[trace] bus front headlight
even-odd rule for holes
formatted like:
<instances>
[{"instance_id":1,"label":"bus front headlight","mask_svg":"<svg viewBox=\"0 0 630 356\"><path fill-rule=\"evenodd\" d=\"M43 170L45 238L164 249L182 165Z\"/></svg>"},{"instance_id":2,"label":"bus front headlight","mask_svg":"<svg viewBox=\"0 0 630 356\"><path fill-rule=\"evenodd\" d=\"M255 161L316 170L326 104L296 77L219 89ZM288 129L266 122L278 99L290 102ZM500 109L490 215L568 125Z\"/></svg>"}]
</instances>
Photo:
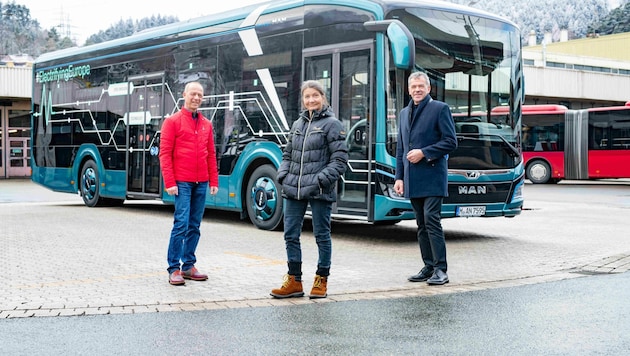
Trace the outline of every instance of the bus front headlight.
<instances>
[{"instance_id":1,"label":"bus front headlight","mask_svg":"<svg viewBox=\"0 0 630 356\"><path fill-rule=\"evenodd\" d=\"M511 203L523 202L524 198L523 193L524 182L522 179L515 187L514 192L512 196Z\"/></svg>"},{"instance_id":2,"label":"bus front headlight","mask_svg":"<svg viewBox=\"0 0 630 356\"><path fill-rule=\"evenodd\" d=\"M388 183L389 184L383 183L381 181L380 185L381 191L382 191L384 196L394 199L401 200L405 200L404 196L398 194L394 189L394 184Z\"/></svg>"}]
</instances>

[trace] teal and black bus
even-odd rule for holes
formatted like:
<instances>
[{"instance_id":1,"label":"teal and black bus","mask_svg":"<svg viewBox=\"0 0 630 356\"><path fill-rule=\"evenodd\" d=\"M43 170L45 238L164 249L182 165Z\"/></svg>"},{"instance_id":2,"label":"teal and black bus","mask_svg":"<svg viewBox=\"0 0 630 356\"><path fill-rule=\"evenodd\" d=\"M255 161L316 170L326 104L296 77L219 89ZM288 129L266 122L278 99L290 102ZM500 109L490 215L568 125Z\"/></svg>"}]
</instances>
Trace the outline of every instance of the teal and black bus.
<instances>
[{"instance_id":1,"label":"teal and black bus","mask_svg":"<svg viewBox=\"0 0 630 356\"><path fill-rule=\"evenodd\" d=\"M57 192L79 193L87 206L122 204L125 200L148 199L172 203L172 198L164 193L158 157L161 122L182 107L181 95L186 82L197 81L203 84L206 96L201 111L213 122L219 171L220 193L207 198L207 208L235 211L261 229L276 229L282 221L282 197L275 175L290 127L301 109L299 86L304 79L318 80L324 85L332 108L348 132L349 167L338 185L338 198L332 217L386 224L414 218L410 203L393 192L397 130L397 114L408 102L406 77L415 69L429 73L432 83L431 97L448 103L454 114L460 147L449 156L449 197L444 201L442 217L471 216L515 216L521 212L524 175L521 150L521 108L523 95L521 35L514 23L483 11L439 1L367 0L287 0L274 1L155 28L113 41L43 54L34 63L32 133L32 180ZM505 107L507 112L502 123L492 122L490 112L497 107Z\"/></svg>"}]
</instances>

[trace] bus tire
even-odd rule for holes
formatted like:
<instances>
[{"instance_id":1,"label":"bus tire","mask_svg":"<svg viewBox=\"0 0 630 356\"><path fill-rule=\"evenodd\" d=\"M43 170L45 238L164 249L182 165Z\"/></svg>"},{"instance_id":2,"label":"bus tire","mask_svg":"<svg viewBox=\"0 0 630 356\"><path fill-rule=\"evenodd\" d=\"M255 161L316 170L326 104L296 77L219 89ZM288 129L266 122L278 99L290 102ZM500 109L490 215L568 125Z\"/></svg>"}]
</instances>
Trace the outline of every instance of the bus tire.
<instances>
[{"instance_id":1,"label":"bus tire","mask_svg":"<svg viewBox=\"0 0 630 356\"><path fill-rule=\"evenodd\" d=\"M89 207L94 207L99 206L102 200L100 196L100 179L98 169L96 164L93 160L89 160L82 166L79 184L80 193L85 205Z\"/></svg>"},{"instance_id":2,"label":"bus tire","mask_svg":"<svg viewBox=\"0 0 630 356\"><path fill-rule=\"evenodd\" d=\"M273 165L267 164L258 167L254 170L248 181L245 194L245 203L248 215L252 223L258 228L264 230L277 230L281 225L283 217L283 200L280 186L277 181L277 171Z\"/></svg>"},{"instance_id":3,"label":"bus tire","mask_svg":"<svg viewBox=\"0 0 630 356\"><path fill-rule=\"evenodd\" d=\"M526 173L527 178L534 184L545 184L551 181L551 170L550 165L546 162L542 160L534 160L528 164L527 168Z\"/></svg>"}]
</instances>

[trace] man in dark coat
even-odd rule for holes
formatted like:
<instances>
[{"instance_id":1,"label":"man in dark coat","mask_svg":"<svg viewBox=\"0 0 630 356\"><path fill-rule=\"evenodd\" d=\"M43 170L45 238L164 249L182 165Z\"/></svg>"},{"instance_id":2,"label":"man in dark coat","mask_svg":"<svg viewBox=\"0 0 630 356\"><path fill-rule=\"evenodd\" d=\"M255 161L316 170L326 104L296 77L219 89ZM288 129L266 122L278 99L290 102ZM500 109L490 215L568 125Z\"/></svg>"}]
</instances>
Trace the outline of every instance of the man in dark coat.
<instances>
[{"instance_id":1,"label":"man in dark coat","mask_svg":"<svg viewBox=\"0 0 630 356\"><path fill-rule=\"evenodd\" d=\"M430 95L430 80L425 72L414 72L409 76L408 83L409 94L412 98L408 106L401 110L399 117L398 131L396 179L394 189L399 194L410 200L415 213L418 229L417 236L424 265L419 273L408 278L412 282L426 282L431 285L441 285L448 283L445 239L441 224L441 210L443 198L448 196L448 154L457 148L457 141L453 119L449 108L445 103L432 99Z\"/></svg>"}]
</instances>

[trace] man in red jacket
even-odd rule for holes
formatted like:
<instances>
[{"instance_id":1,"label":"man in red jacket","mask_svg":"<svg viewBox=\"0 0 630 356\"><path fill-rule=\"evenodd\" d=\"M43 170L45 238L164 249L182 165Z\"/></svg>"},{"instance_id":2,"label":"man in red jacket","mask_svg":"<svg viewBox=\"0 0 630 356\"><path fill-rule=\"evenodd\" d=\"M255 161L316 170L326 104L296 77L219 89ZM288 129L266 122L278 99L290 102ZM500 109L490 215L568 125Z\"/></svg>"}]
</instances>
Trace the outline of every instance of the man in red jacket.
<instances>
[{"instance_id":1,"label":"man in red jacket","mask_svg":"<svg viewBox=\"0 0 630 356\"><path fill-rule=\"evenodd\" d=\"M159 156L166 192L175 197L174 223L171 233L167 259L168 261L169 283L173 285L184 285L186 279L201 281L207 280L208 276L198 271L195 266L196 260L195 253L200 235L200 225L204 212L208 185L213 196L218 190L218 175L212 123L197 111L203 100L203 88L199 82L191 82L186 85L183 93L184 107L178 112L166 119L162 125Z\"/></svg>"}]
</instances>

